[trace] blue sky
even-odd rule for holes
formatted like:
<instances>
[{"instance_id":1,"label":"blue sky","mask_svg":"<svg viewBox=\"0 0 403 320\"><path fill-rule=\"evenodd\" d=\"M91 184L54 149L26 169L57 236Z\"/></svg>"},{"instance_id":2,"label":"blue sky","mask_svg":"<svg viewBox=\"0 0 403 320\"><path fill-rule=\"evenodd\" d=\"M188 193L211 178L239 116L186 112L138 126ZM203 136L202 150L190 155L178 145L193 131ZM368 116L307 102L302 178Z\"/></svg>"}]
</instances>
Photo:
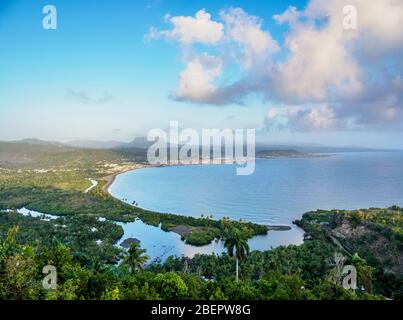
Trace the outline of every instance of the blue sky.
<instances>
[{"instance_id":1,"label":"blue sky","mask_svg":"<svg viewBox=\"0 0 403 320\"><path fill-rule=\"evenodd\" d=\"M180 75L199 57L205 54L224 61L224 70L209 83L218 91L237 81L244 83L256 77L256 69L246 67L238 62L227 63L225 56L240 43L227 44L225 40L214 46L199 42L186 47L174 36L166 36L165 32L174 28L171 17L194 17L196 13L203 9L211 16L211 20L224 25L220 12L230 12L231 8L240 8L249 16L258 17L261 30L267 33L280 48L274 55L272 63L280 63L287 58L288 51L285 45L285 38L292 28L292 24L279 24L272 15L284 13L290 5L302 12L307 6L307 1L249 1L127 0L50 0L9 0L0 2L0 140L9 140L33 137L44 139L65 141L79 139L118 140L130 140L136 135L145 133L152 128L166 128L171 120L178 120L181 127L204 128L256 128L261 135L270 142L309 142L342 145L357 144L375 146L403 147L401 129L385 130L383 126L362 126L358 129L338 125L351 119L338 119L336 129L333 111L329 120L329 107L324 107L315 100L308 97L298 101L290 101L289 97L284 98L285 93L274 93L269 90L254 90L245 94L241 102L230 99L217 103L204 96L196 101L189 91L179 98ZM42 28L42 8L49 4L55 5L58 13L58 30L46 30ZM319 130L312 130L305 125L307 119L318 113L315 108L319 110L321 124ZM284 119L294 112L283 113L296 103L301 119ZM270 113L277 122L268 129L268 109L273 108L280 111ZM162 33L149 39L150 27ZM324 130L323 121L327 124L328 120L332 122L331 130ZM278 123L289 122L289 128L279 128ZM401 70L393 68L393 73L399 75ZM388 106L388 113L393 108Z\"/></svg>"}]
</instances>

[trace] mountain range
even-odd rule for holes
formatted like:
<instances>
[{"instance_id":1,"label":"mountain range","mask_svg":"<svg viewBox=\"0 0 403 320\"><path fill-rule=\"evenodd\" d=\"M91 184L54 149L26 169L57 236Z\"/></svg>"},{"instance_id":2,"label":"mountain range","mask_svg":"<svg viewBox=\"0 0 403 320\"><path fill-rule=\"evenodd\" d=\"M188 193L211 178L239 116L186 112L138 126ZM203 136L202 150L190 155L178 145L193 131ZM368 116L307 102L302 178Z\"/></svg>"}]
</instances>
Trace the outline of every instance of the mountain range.
<instances>
[{"instance_id":1,"label":"mountain range","mask_svg":"<svg viewBox=\"0 0 403 320\"><path fill-rule=\"evenodd\" d=\"M90 149L108 149L112 150L117 149L148 149L154 142L148 141L146 137L139 136L128 142L124 142L113 140L108 141L92 140L77 140L65 142L63 143L55 141L47 141L34 138L24 139L16 141L10 141L7 143L45 146L68 147ZM256 152L262 152L270 150L283 151L293 150L302 153L331 153L354 152L370 152L395 151L397 150L374 148L370 148L358 146L328 146L316 144L277 144L260 142L256 144Z\"/></svg>"}]
</instances>

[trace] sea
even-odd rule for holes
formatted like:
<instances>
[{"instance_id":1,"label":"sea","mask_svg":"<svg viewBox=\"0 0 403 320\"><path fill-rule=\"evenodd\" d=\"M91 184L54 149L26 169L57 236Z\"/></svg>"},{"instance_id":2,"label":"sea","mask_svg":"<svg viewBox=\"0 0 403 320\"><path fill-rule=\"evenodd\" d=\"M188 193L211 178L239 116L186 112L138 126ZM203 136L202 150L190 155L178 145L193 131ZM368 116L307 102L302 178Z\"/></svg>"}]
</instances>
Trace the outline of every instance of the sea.
<instances>
[{"instance_id":1,"label":"sea","mask_svg":"<svg viewBox=\"0 0 403 320\"><path fill-rule=\"evenodd\" d=\"M267 250L280 246L302 244L304 232L292 223L306 212L319 209L355 209L375 207L388 207L394 205L403 205L403 152L365 152L332 154L315 157L289 158L257 159L255 173L248 176L236 176L237 165L201 165L146 168L128 172L118 176L109 190L113 196L131 203L135 202L142 208L165 213L172 213L194 217L211 216L215 219L229 217L234 220L241 220L268 225L279 225L292 227L290 231L270 231L267 236L258 236L248 241L252 250ZM171 232L164 232L160 228L146 225L139 220L133 223L121 224L125 232L122 241L128 238L135 238L141 241L141 246L146 249L152 260L163 260L172 255L193 257L197 253L219 254L225 250L221 241L214 241L210 244L202 247L194 247L183 242L178 234Z\"/></svg>"}]
</instances>

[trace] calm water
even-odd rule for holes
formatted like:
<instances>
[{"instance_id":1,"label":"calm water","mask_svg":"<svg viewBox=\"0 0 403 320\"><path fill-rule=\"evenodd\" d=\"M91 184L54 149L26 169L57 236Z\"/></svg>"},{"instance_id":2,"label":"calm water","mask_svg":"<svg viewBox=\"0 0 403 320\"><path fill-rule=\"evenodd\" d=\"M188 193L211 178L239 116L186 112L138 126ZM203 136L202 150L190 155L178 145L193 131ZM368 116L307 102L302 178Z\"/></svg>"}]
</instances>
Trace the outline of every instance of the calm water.
<instances>
[{"instance_id":1,"label":"calm water","mask_svg":"<svg viewBox=\"0 0 403 320\"><path fill-rule=\"evenodd\" d=\"M140 207L161 212L176 213L198 217L202 214L212 214L216 219L228 216L234 219L243 219L262 224L278 224L292 226L292 221L300 218L304 212L319 209L351 209L373 207L383 207L395 204L403 205L403 152L390 152L388 153L359 153L341 154L329 157L290 159L257 160L255 173L250 176L236 176L234 165L191 166L156 168L150 168L129 172L118 176L110 191L116 198L127 198L129 203L135 200ZM125 226L125 237L135 237L142 241L142 245L148 250L151 256L156 257L163 253L162 243L166 249L170 246L170 254L185 254L190 256L196 252L220 252L222 248L219 242L203 248L190 247L181 242L178 235L171 233L163 233L158 228L146 226L139 222ZM292 231L284 232L271 232L268 236L255 238L250 241L251 248L262 250L284 244L301 243L303 232L294 226Z\"/></svg>"}]
</instances>

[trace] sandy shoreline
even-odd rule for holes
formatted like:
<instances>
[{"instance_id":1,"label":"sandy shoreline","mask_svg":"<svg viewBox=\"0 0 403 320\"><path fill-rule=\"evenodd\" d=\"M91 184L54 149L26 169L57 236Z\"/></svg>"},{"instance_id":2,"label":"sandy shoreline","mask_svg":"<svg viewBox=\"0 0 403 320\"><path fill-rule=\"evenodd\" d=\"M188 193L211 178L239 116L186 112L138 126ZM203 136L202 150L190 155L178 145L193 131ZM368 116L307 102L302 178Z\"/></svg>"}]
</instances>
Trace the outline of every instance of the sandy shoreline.
<instances>
[{"instance_id":1,"label":"sandy shoreline","mask_svg":"<svg viewBox=\"0 0 403 320\"><path fill-rule=\"evenodd\" d=\"M209 165L218 164L220 163L216 163L209 161L205 160L207 161L203 161L200 163L193 163L192 161L184 163L171 164L165 165L159 165L141 164L137 164L132 167L127 167L114 173L107 176L101 178L101 180L103 180L107 182L103 188L103 191L110 194L109 189L116 179L116 177L124 173L141 169L148 168L162 168L164 167L183 166ZM219 164L229 164L226 162L222 163Z\"/></svg>"},{"instance_id":2,"label":"sandy shoreline","mask_svg":"<svg viewBox=\"0 0 403 320\"><path fill-rule=\"evenodd\" d=\"M211 159L201 159L201 161L194 161L180 162L173 164L156 165L144 164L137 164L132 167L126 167L122 170L117 171L117 172L104 177L101 179L107 182L103 188L103 192L110 193L109 189L116 179L117 176L127 172L145 168L157 168L177 166L186 166L209 165L216 165L235 164L236 162L235 160L221 159L216 161ZM302 156L297 156L293 157L266 157L244 158L243 160L247 161L258 160L268 160L282 158L305 158ZM273 230L280 231L284 231L284 226L268 226ZM333 155L320 154L319 157L331 156ZM312 157L315 155L310 155L307 157Z\"/></svg>"},{"instance_id":3,"label":"sandy shoreline","mask_svg":"<svg viewBox=\"0 0 403 320\"><path fill-rule=\"evenodd\" d=\"M150 167L149 165L137 165L137 166L129 168L126 168L117 172L101 178L101 180L107 181L106 182L106 183L103 187L103 191L110 194L109 189L116 179L117 176L127 172L133 171L145 168Z\"/></svg>"}]
</instances>

